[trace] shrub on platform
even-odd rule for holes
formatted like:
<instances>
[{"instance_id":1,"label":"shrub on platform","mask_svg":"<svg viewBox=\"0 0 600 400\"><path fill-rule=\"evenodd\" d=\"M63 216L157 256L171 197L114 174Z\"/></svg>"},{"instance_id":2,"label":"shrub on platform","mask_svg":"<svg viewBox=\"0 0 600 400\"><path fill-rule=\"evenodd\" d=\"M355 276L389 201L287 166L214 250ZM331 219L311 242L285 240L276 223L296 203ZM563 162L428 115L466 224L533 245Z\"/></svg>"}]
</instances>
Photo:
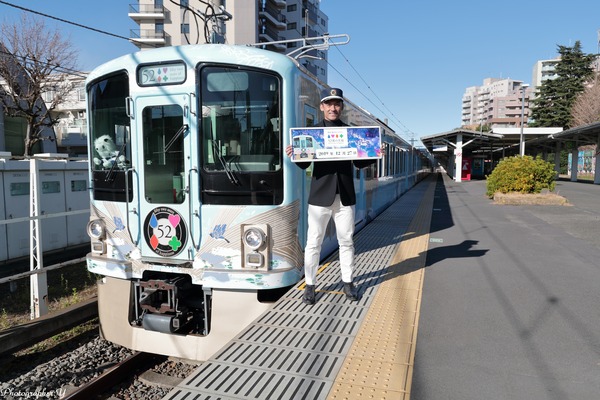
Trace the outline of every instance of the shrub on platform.
<instances>
[{"instance_id":1,"label":"shrub on platform","mask_svg":"<svg viewBox=\"0 0 600 400\"><path fill-rule=\"evenodd\" d=\"M555 186L556 173L552 164L545 161L539 156L535 159L530 156L515 156L502 159L491 174L487 176L487 196L493 199L495 192L508 193L512 192L523 193L540 193L543 189L554 190Z\"/></svg>"}]
</instances>

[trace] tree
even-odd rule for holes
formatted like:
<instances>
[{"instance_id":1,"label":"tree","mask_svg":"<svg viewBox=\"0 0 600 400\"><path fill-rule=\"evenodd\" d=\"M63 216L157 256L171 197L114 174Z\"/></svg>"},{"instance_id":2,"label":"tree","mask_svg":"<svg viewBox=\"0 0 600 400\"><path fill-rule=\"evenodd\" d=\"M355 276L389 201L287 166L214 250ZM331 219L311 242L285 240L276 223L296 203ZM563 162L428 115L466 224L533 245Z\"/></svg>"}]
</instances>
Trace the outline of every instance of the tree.
<instances>
[{"instance_id":1,"label":"tree","mask_svg":"<svg viewBox=\"0 0 600 400\"><path fill-rule=\"evenodd\" d=\"M70 84L61 79L65 72L75 70L77 62L77 54L69 40L63 38L59 30L53 30L47 27L43 20L31 17L24 13L18 22L4 23L0 29L2 34L0 38L0 79L4 81L0 89L0 104L5 114L14 117L24 117L27 123L27 130L25 138L25 156L30 156L34 145L43 140L54 140L53 136L43 136L44 130L56 124L58 120L51 118L51 112L62 103L72 88Z\"/></svg>"},{"instance_id":2,"label":"tree","mask_svg":"<svg viewBox=\"0 0 600 400\"><path fill-rule=\"evenodd\" d=\"M586 82L592 77L594 72L592 66L595 56L583 53L581 49L581 43L577 40L573 47L557 46L560 59L556 66L557 79L545 80L539 88L535 99L531 100L532 106L531 118L535 121L529 126L546 127L552 126L567 129L572 126L571 115L571 110L576 97L584 90Z\"/></svg>"},{"instance_id":3,"label":"tree","mask_svg":"<svg viewBox=\"0 0 600 400\"><path fill-rule=\"evenodd\" d=\"M600 121L600 84L596 82L593 84L585 88L584 92L580 93L575 100L571 112L571 119L574 126L586 125Z\"/></svg>"}]
</instances>

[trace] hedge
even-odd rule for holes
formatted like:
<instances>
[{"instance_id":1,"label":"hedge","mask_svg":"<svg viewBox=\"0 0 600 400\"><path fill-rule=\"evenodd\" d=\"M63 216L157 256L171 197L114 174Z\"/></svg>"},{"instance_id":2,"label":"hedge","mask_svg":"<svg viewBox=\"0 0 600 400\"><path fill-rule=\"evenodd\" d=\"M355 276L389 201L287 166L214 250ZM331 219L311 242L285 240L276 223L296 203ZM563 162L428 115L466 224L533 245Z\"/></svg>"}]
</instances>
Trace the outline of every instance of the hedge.
<instances>
[{"instance_id":1,"label":"hedge","mask_svg":"<svg viewBox=\"0 0 600 400\"><path fill-rule=\"evenodd\" d=\"M487 178L487 190L486 194L489 198L493 198L494 194L498 192L505 193L515 192L522 193L540 193L544 188L553 191L555 187L556 172L553 165L539 157L535 158L527 156L515 156L502 159Z\"/></svg>"}]
</instances>

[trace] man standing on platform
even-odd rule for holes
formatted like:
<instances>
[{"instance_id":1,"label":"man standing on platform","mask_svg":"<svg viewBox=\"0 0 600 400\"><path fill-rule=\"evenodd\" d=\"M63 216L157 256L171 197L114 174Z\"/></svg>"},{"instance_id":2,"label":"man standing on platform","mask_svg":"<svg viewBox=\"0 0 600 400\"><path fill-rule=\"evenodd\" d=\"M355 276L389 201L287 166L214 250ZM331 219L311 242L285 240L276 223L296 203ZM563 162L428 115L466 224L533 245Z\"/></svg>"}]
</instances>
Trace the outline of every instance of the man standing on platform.
<instances>
[{"instance_id":1,"label":"man standing on platform","mask_svg":"<svg viewBox=\"0 0 600 400\"><path fill-rule=\"evenodd\" d=\"M323 161L315 162L313 170L308 201L308 225L307 240L304 257L305 280L306 286L302 299L305 304L311 305L315 304L315 296L316 274L319 264L322 244L329 220L333 217L335 225L339 249L339 260L344 293L349 300L358 301L358 292L353 282L354 256L354 247L353 240L356 197L354 185L354 167L363 168L373 164L376 160L341 160L339 161ZM343 93L341 89L333 88L324 91L321 96L320 109L324 115L324 119L316 125L324 127L349 126L339 119L344 106ZM297 162L296 165L302 169L310 167L311 162ZM289 145L286 149L286 153L290 158L293 153L293 147Z\"/></svg>"}]
</instances>

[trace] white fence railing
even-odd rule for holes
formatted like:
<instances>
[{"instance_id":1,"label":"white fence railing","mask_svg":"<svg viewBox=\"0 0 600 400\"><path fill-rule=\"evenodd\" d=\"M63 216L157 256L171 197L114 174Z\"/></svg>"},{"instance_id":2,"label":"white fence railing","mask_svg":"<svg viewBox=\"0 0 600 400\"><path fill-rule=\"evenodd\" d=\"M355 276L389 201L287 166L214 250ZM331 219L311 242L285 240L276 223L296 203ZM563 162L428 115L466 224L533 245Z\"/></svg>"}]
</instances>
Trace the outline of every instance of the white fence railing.
<instances>
[{"instance_id":1,"label":"white fence railing","mask_svg":"<svg viewBox=\"0 0 600 400\"><path fill-rule=\"evenodd\" d=\"M5 193L0 198L0 261L9 261L30 255L30 271L2 278L0 283L9 282L29 276L31 285L31 318L36 318L48 312L48 293L46 273L49 269L44 267L43 252L66 248L90 242L86 229L89 218L89 197L90 193L87 160L69 159L62 155L45 154L26 159L0 158L0 185ZM59 268L71 264L67 262L55 266Z\"/></svg>"}]
</instances>

